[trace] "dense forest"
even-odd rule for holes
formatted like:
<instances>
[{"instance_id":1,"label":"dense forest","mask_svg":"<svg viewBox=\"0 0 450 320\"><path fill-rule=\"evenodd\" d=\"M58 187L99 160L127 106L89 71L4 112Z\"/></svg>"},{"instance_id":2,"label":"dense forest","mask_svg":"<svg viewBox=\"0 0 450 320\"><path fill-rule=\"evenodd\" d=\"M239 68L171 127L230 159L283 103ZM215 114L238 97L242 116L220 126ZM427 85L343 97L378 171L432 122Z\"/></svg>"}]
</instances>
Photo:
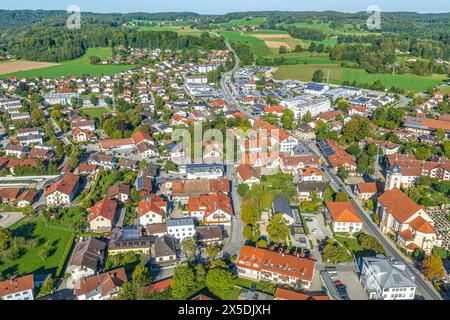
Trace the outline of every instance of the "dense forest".
<instances>
[{"instance_id":1,"label":"dense forest","mask_svg":"<svg viewBox=\"0 0 450 320\"><path fill-rule=\"evenodd\" d=\"M445 73L444 67L433 61L439 59L450 60L450 13L434 14L422 14L407 12L382 12L382 33L367 30L366 21L369 15L365 12L353 13L344 13L329 11L321 12L240 12L221 15L201 15L189 12L106 14L82 13L82 30L69 30L65 26L68 15L67 11L20 10L12 11L0 10L0 49L15 55L19 58L42 61L59 62L79 57L90 47L119 45L140 47L182 49L209 48L224 48L224 40L217 38L209 37L205 34L200 37L188 35L179 35L175 32L137 31L126 24L132 20L170 21L180 19L191 21L193 27L201 29L215 29L217 23L227 23L234 19L266 18L258 27L262 29L285 30L295 38L314 41L321 41L331 36L337 36L337 45L331 50L330 57L334 60L349 62L370 72L388 72L413 73L421 75L432 73ZM408 54L428 60L408 64L395 62L396 49ZM359 31L368 31L372 33L345 34L338 31L344 27ZM307 27L300 27L295 23L329 25L326 29ZM238 49L246 60L254 60L246 47ZM282 60L274 63L282 65Z\"/></svg>"},{"instance_id":2,"label":"dense forest","mask_svg":"<svg viewBox=\"0 0 450 320\"><path fill-rule=\"evenodd\" d=\"M1 37L1 45L18 58L39 61L60 62L76 58L84 54L86 49L91 47L114 46L120 45L134 47L143 47L181 50L194 48L211 49L225 49L225 44L221 38L211 37L206 33L199 37L184 35L179 35L175 32L167 31L140 31L120 25L119 17L101 15L97 17L84 17L81 30L71 30L65 27L65 18L59 17L47 18L32 26L16 30L6 30Z\"/></svg>"}]
</instances>

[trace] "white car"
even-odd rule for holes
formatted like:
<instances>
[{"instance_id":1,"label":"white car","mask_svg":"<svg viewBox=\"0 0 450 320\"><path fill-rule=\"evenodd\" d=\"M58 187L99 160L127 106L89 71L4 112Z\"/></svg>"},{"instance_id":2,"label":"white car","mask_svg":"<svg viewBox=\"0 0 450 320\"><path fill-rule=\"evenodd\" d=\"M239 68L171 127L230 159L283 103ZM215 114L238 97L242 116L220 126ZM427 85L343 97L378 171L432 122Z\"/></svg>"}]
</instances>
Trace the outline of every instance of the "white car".
<instances>
[{"instance_id":1,"label":"white car","mask_svg":"<svg viewBox=\"0 0 450 320\"><path fill-rule=\"evenodd\" d=\"M236 216L233 216L232 220L234 221L232 222L236 222L237 220Z\"/></svg>"},{"instance_id":2,"label":"white car","mask_svg":"<svg viewBox=\"0 0 450 320\"><path fill-rule=\"evenodd\" d=\"M316 229L312 229L311 232L311 234L317 234L318 232L318 230Z\"/></svg>"}]
</instances>

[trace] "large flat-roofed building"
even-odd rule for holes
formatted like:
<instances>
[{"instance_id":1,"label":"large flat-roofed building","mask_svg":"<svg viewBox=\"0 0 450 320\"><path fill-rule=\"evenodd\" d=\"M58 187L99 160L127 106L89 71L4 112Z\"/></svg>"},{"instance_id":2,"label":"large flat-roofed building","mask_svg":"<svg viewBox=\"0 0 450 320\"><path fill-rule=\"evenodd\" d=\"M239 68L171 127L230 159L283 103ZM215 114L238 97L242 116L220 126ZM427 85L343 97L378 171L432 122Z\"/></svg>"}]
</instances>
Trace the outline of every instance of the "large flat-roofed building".
<instances>
[{"instance_id":1,"label":"large flat-roofed building","mask_svg":"<svg viewBox=\"0 0 450 320\"><path fill-rule=\"evenodd\" d=\"M281 101L280 105L293 111L296 120L300 119L308 113L310 113L313 118L323 113L331 110L331 103L328 98L320 97L316 97L307 95L302 95Z\"/></svg>"},{"instance_id":2,"label":"large flat-roofed building","mask_svg":"<svg viewBox=\"0 0 450 320\"><path fill-rule=\"evenodd\" d=\"M180 166L180 173L185 174L187 179L215 179L222 178L225 172L224 164L188 164Z\"/></svg>"}]
</instances>

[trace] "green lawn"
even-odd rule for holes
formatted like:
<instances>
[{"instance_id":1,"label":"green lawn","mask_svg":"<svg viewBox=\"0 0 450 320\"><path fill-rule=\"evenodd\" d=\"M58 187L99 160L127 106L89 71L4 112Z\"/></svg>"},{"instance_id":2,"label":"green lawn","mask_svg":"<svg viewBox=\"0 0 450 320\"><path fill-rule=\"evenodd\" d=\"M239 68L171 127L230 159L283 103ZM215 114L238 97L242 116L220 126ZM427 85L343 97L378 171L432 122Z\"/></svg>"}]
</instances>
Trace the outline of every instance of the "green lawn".
<instances>
[{"instance_id":1,"label":"green lawn","mask_svg":"<svg viewBox=\"0 0 450 320\"><path fill-rule=\"evenodd\" d=\"M252 285L256 285L256 291L262 292L267 294L274 295L276 289L276 285L266 282L263 281L257 282L247 279L239 277L235 279L235 285L243 288L250 289L252 288Z\"/></svg>"},{"instance_id":2,"label":"green lawn","mask_svg":"<svg viewBox=\"0 0 450 320\"><path fill-rule=\"evenodd\" d=\"M36 273L37 274L46 274L51 273L55 274L59 266L67 258L68 248L73 238L73 233L68 231L46 226L43 218L34 218L28 217L10 228L11 232L16 236L20 236L30 240L34 239L38 241L38 246L32 250L26 250L16 261L6 264L0 265L0 270L4 275ZM51 242L54 248L54 250L48 258L44 260L38 254L45 242Z\"/></svg>"},{"instance_id":3,"label":"green lawn","mask_svg":"<svg viewBox=\"0 0 450 320\"><path fill-rule=\"evenodd\" d=\"M139 30L158 31L171 31L176 32L181 35L186 35L199 36L205 31L194 29L193 29L189 26L175 26L177 25L172 26L168 25L169 26L138 26Z\"/></svg>"},{"instance_id":4,"label":"green lawn","mask_svg":"<svg viewBox=\"0 0 450 320\"><path fill-rule=\"evenodd\" d=\"M16 76L19 78L40 77L50 77L73 76L91 75L96 76L106 74L115 74L132 68L132 66L126 65L91 65L89 62L89 57L95 55L103 59L112 55L112 48L101 47L103 48L89 48L86 53L80 58L64 62L56 66L26 71L17 72L12 74L3 75L3 77Z\"/></svg>"},{"instance_id":5,"label":"green lawn","mask_svg":"<svg viewBox=\"0 0 450 320\"><path fill-rule=\"evenodd\" d=\"M345 81L352 83L355 81L357 86L365 83L370 84L374 83L376 80L380 80L388 90L393 86L402 88L408 91L419 92L434 86L439 85L444 83L445 76L435 75L428 77L422 77L414 75L371 74L367 73L365 70L359 69L343 68L338 64L317 64L308 64L286 65L278 66L277 70L274 74L275 79L283 80L290 79L304 81L311 81L314 71L318 69L324 70L325 72L330 71L330 83L341 84Z\"/></svg>"},{"instance_id":6,"label":"green lawn","mask_svg":"<svg viewBox=\"0 0 450 320\"><path fill-rule=\"evenodd\" d=\"M414 75L403 75L381 74L368 74L365 70L357 69L353 69L345 68L342 74L342 76L339 82L348 81L351 83L355 80L357 84L372 83L376 81L376 80L380 80L386 88L390 88L393 86L403 88L410 91L417 92L422 91L434 86L442 84L446 76L440 76L422 77Z\"/></svg>"},{"instance_id":7,"label":"green lawn","mask_svg":"<svg viewBox=\"0 0 450 320\"><path fill-rule=\"evenodd\" d=\"M80 113L87 116L91 118L95 118L102 119L104 114L109 111L108 110L108 109L101 107L97 107L99 108L84 108L80 109Z\"/></svg>"},{"instance_id":8,"label":"green lawn","mask_svg":"<svg viewBox=\"0 0 450 320\"><path fill-rule=\"evenodd\" d=\"M328 70L330 73L330 80L338 81L342 75L342 69L340 65L336 64L308 64L304 65L298 64L300 65L284 65L276 67L278 69L274 74L274 78L280 80L284 80L293 79L303 81L312 81L313 75L316 70L320 69L324 71L326 77Z\"/></svg>"},{"instance_id":9,"label":"green lawn","mask_svg":"<svg viewBox=\"0 0 450 320\"><path fill-rule=\"evenodd\" d=\"M267 56L271 55L271 51L266 45L264 41L255 37L243 34L238 31L218 31L217 33L222 36L230 42L243 43L249 45L255 57L262 56Z\"/></svg>"},{"instance_id":10,"label":"green lawn","mask_svg":"<svg viewBox=\"0 0 450 320\"><path fill-rule=\"evenodd\" d=\"M218 23L214 24L214 25L227 28L228 27L235 27L254 26L259 26L259 25L267 20L267 18L263 17L259 17L261 18L243 19L238 19L230 20L230 22L226 23Z\"/></svg>"}]
</instances>

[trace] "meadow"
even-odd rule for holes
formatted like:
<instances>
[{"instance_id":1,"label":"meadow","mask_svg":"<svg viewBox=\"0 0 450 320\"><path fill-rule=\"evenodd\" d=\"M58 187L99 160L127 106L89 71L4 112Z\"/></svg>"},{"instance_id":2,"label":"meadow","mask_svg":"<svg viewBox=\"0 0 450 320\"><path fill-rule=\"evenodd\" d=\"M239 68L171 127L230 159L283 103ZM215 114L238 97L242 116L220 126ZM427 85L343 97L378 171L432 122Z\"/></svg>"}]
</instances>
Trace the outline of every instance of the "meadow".
<instances>
[{"instance_id":1,"label":"meadow","mask_svg":"<svg viewBox=\"0 0 450 320\"><path fill-rule=\"evenodd\" d=\"M109 111L107 109L102 107L97 107L99 108L84 108L80 109L80 113L89 117L90 118L95 118L102 119L104 114Z\"/></svg>"},{"instance_id":2,"label":"meadow","mask_svg":"<svg viewBox=\"0 0 450 320\"><path fill-rule=\"evenodd\" d=\"M164 25L162 26L138 26L139 30L156 31L171 31L176 32L181 35L185 35L200 36L205 31L194 29L191 28L193 27L181 25L180 26L176 25Z\"/></svg>"},{"instance_id":3,"label":"meadow","mask_svg":"<svg viewBox=\"0 0 450 320\"><path fill-rule=\"evenodd\" d=\"M77 59L66 61L54 66L31 70L11 73L3 75L3 77L15 76L19 78L44 77L78 76L87 75L95 76L104 75L109 75L125 71L133 67L129 65L91 65L88 58L95 55L102 59L106 58L112 55L112 48L103 47L101 48L89 48L84 55Z\"/></svg>"},{"instance_id":4,"label":"meadow","mask_svg":"<svg viewBox=\"0 0 450 320\"><path fill-rule=\"evenodd\" d=\"M18 259L12 262L0 265L0 271L4 274L27 274L31 273L40 274L55 274L64 262L67 256L69 247L72 243L73 237L73 232L60 228L47 226L42 217L28 217L13 226L10 229L14 236L18 236L23 237L28 240L36 240L38 244L36 248L31 250L25 249ZM51 243L52 249L49 256L44 260L39 253L44 247L45 243Z\"/></svg>"},{"instance_id":5,"label":"meadow","mask_svg":"<svg viewBox=\"0 0 450 320\"><path fill-rule=\"evenodd\" d=\"M407 74L400 75L384 74L370 74L363 70L359 69L343 68L338 64L299 64L295 65L287 65L279 66L273 75L275 79L283 80L290 79L304 81L311 81L314 70L321 69L327 74L328 69L330 72L330 83L341 84L345 81L352 83L354 82L358 85L367 84L371 84L378 80L381 81L386 88L390 88L394 86L402 88L408 91L417 92L423 91L431 87L445 83L444 82L445 76L439 76L435 75L430 77L423 77Z\"/></svg>"}]
</instances>

